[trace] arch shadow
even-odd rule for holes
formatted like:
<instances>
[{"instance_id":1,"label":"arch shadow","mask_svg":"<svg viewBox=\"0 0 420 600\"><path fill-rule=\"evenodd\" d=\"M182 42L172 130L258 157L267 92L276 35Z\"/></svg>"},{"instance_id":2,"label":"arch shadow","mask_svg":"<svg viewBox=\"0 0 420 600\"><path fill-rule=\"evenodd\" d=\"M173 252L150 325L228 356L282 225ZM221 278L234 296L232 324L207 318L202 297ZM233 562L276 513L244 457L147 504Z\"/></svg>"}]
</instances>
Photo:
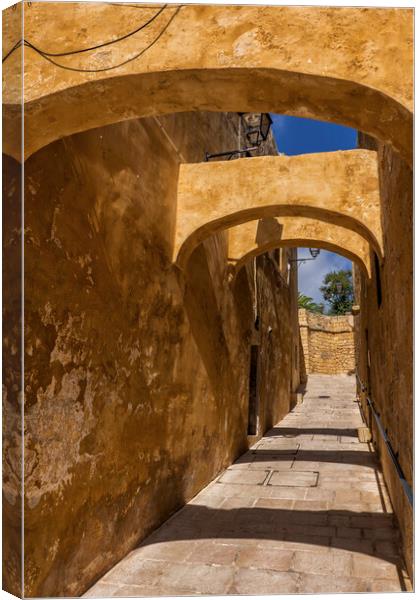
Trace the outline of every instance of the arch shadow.
<instances>
[{"instance_id":1,"label":"arch shadow","mask_svg":"<svg viewBox=\"0 0 420 600\"><path fill-rule=\"evenodd\" d=\"M314 546L348 551L357 554L374 557L394 565L403 590L405 590L403 570L404 564L396 549L397 532L393 515L370 512L358 512L346 509L298 510L255 506L251 508L212 508L196 503L186 505L159 529L138 546L139 551L146 550L147 557L153 557L153 552L161 553L161 545L170 542L202 540L221 541L225 544L241 544L251 540L254 545L264 541L273 542L273 553L276 548L275 544L281 542L284 550L289 543L309 544ZM389 544L384 544L384 536L385 531L389 532L389 537L385 537ZM359 531L363 531L364 537L355 536Z\"/></svg>"}]
</instances>

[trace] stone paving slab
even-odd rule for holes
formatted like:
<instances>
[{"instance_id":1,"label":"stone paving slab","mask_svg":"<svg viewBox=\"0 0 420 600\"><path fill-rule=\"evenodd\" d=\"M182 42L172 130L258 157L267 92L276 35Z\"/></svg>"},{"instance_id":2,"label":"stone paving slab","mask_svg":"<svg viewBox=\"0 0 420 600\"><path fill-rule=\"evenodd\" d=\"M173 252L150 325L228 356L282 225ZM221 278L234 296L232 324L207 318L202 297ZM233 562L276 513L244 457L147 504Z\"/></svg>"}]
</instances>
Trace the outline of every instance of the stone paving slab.
<instances>
[{"instance_id":1,"label":"stone paving slab","mask_svg":"<svg viewBox=\"0 0 420 600\"><path fill-rule=\"evenodd\" d=\"M217 481L218 483L237 484L243 485L246 484L251 484L262 485L267 479L270 473L270 470L256 471L237 471L227 470L219 477Z\"/></svg>"},{"instance_id":2,"label":"stone paving slab","mask_svg":"<svg viewBox=\"0 0 420 600\"><path fill-rule=\"evenodd\" d=\"M298 406L213 482L97 582L84 596L91 597L214 595L237 594L252 595L301 593L388 592L412 590L400 553L400 538L382 474L369 444L358 443L357 428L363 425L355 395L354 377L310 375L303 403Z\"/></svg>"},{"instance_id":3,"label":"stone paving slab","mask_svg":"<svg viewBox=\"0 0 420 600\"><path fill-rule=\"evenodd\" d=\"M291 472L283 471L273 471L267 482L268 486L302 487L315 487L318 481L319 473L315 471L289 471Z\"/></svg>"}]
</instances>

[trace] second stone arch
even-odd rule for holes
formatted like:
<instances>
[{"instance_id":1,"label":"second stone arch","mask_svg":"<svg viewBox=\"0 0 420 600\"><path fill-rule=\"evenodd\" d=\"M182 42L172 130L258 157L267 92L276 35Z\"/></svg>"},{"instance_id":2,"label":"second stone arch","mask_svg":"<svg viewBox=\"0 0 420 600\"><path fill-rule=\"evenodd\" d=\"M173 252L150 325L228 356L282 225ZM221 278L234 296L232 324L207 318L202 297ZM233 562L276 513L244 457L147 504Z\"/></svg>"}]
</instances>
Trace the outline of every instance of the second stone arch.
<instances>
[{"instance_id":1,"label":"second stone arch","mask_svg":"<svg viewBox=\"0 0 420 600\"><path fill-rule=\"evenodd\" d=\"M185 268L189 258L196 247L209 236L224 230L229 230L229 259L241 260L249 253L254 255L278 246L303 246L311 244L338 252L359 263L369 277L370 273L369 255L371 247L379 257L383 257L382 227L376 152L365 150L352 150L294 156L269 156L222 162L181 165L178 184L176 226L173 253L173 259L181 269Z\"/></svg>"}]
</instances>

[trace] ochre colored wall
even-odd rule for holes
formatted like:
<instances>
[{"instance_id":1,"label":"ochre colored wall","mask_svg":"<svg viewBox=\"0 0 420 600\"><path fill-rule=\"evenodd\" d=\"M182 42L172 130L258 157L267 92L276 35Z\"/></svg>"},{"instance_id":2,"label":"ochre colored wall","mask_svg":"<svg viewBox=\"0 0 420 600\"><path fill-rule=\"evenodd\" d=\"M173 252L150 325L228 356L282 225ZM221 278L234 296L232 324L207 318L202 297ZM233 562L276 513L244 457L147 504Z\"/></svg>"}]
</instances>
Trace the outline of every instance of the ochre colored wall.
<instances>
[{"instance_id":1,"label":"ochre colored wall","mask_svg":"<svg viewBox=\"0 0 420 600\"><path fill-rule=\"evenodd\" d=\"M356 268L355 277L356 302L360 305L360 314L355 320L357 345L356 354L357 369L361 379L369 389L369 394L374 404L400 463L405 476L411 486L413 485L413 376L412 365L413 329L412 244L413 212L413 192L412 171L407 165L391 148L364 135L359 135L359 146L378 150L378 157L385 258L379 266L382 301L379 305L378 283L374 267L374 255L371 255L373 275L370 282L361 277ZM366 402L366 396L362 392L361 397L363 409L367 420L372 429L375 443L379 452L393 506L401 529L405 556L408 569L413 569L413 514L394 467Z\"/></svg>"},{"instance_id":2,"label":"ochre colored wall","mask_svg":"<svg viewBox=\"0 0 420 600\"><path fill-rule=\"evenodd\" d=\"M261 399L260 424L261 422L260 435L272 427L287 414L295 400L294 393L299 386L298 365L298 346L296 294L296 279L295 272L291 270L291 281L287 277L287 270L278 265L271 253L256 257L258 298L257 298L259 318L258 340L260 348L260 366L259 391ZM267 365L275 365L277 360L282 367L268 369ZM290 249L286 254L294 252Z\"/></svg>"},{"instance_id":3,"label":"ochre colored wall","mask_svg":"<svg viewBox=\"0 0 420 600\"><path fill-rule=\"evenodd\" d=\"M235 260L237 271L242 266L243 262L248 262L252 257L280 247L308 247L323 248L330 251L340 253L358 264L365 273L370 277L370 246L367 240L348 228L333 224L330 218L329 222L301 216L276 218L272 217L246 222L229 228L228 232L229 240L229 260Z\"/></svg>"},{"instance_id":4,"label":"ochre colored wall","mask_svg":"<svg viewBox=\"0 0 420 600\"><path fill-rule=\"evenodd\" d=\"M299 323L306 373L335 374L345 373L349 374L354 372L355 365L354 350L355 346L353 317L349 315L337 316L330 316L314 313L304 309L299 309Z\"/></svg>"},{"instance_id":5,"label":"ochre colored wall","mask_svg":"<svg viewBox=\"0 0 420 600\"><path fill-rule=\"evenodd\" d=\"M209 162L182 165L179 173L177 205L177 219L174 249L174 259L182 266L194 247L208 235L242 223L246 218L252 220L285 216L314 218L350 229L369 241L378 253L382 254L382 240L377 155L374 151L355 149L344 151L313 153L289 156L284 155L255 157L239 161ZM340 238L335 243L340 248Z\"/></svg>"},{"instance_id":6,"label":"ochre colored wall","mask_svg":"<svg viewBox=\"0 0 420 600\"><path fill-rule=\"evenodd\" d=\"M19 162L3 154L2 159L2 267L3 314L2 365L2 497L2 581L4 589L17 596L22 596L22 485L22 402L23 396L22 379L22 253L23 229L21 225L22 209L22 167ZM22 37L23 13L22 1L7 10L7 18L2 21L3 40L9 36L17 40ZM22 153L22 110L16 116L16 129L7 133L3 130L2 140L3 148L8 141L16 147L16 157L20 160ZM16 68L14 83L17 92L22 92L23 77L22 62Z\"/></svg>"},{"instance_id":7,"label":"ochre colored wall","mask_svg":"<svg viewBox=\"0 0 420 600\"><path fill-rule=\"evenodd\" d=\"M22 596L22 559L21 555L22 535L22 398L21 390L22 370L22 348L21 319L22 307L21 284L22 276L21 261L22 257L21 198L21 184L22 172L21 165L13 159L3 155L2 167L3 173L2 207L3 211L3 246L2 250L3 266L3 350L2 358L3 376L3 426L2 437L3 441L2 484L3 492L2 517L3 528L2 532L3 552L3 588L18 596Z\"/></svg>"},{"instance_id":8,"label":"ochre colored wall","mask_svg":"<svg viewBox=\"0 0 420 600\"><path fill-rule=\"evenodd\" d=\"M413 9L285 6L192 5L169 6L145 30L92 52L59 57L55 61L74 70L60 69L37 53L25 48L25 156L62 137L122 120L189 110L240 111L263 111L337 122L366 132L394 145L408 160L412 156L413 42ZM116 3L52 2L24 3L25 39L40 49L51 52L67 52L105 42L127 34L157 13L156 7L141 11ZM20 112L21 90L16 81L22 56L18 48L5 63L4 126L7 135L5 152L17 157L10 131L19 126L17 116ZM4 48L12 48L18 39L6 28ZM11 8L3 14L7 25L10 19ZM131 60L147 47L138 60ZM87 74L83 69L97 70Z\"/></svg>"},{"instance_id":9,"label":"ochre colored wall","mask_svg":"<svg viewBox=\"0 0 420 600\"><path fill-rule=\"evenodd\" d=\"M227 239L224 233L209 238L194 251L184 273L171 263L179 160L201 161L205 151L222 151L238 140L234 115L193 113L156 119L134 120L79 134L51 144L31 157L25 165L25 391L25 595L79 595L149 533L247 448L249 350L254 328L252 293L244 278L229 279L226 259ZM289 411L298 367L293 355L293 334L297 341L297 312L289 298L296 295L296 282L280 283L274 266L263 261L256 273L261 329L260 352L264 354L260 376L260 401L266 427ZM255 280L247 265L248 279ZM273 327L268 337L266 326Z\"/></svg>"}]
</instances>

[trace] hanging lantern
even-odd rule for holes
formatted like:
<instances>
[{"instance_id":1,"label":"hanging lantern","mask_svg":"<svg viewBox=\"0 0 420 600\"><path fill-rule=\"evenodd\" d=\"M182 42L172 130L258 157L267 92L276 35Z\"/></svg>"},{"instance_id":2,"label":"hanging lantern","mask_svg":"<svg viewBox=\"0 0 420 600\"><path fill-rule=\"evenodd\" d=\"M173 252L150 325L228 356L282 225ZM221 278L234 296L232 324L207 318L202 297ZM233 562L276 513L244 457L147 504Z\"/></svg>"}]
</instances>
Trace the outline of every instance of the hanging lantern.
<instances>
[{"instance_id":1,"label":"hanging lantern","mask_svg":"<svg viewBox=\"0 0 420 600\"><path fill-rule=\"evenodd\" d=\"M264 141L267 139L272 124L272 120L269 114L270 113L261 113L260 126L260 132L261 136Z\"/></svg>"},{"instance_id":2,"label":"hanging lantern","mask_svg":"<svg viewBox=\"0 0 420 600\"><path fill-rule=\"evenodd\" d=\"M320 253L320 249L316 248L309 248L309 251L313 259L314 258L315 260Z\"/></svg>"},{"instance_id":3,"label":"hanging lantern","mask_svg":"<svg viewBox=\"0 0 420 600\"><path fill-rule=\"evenodd\" d=\"M241 116L246 136L249 142L253 145L259 146L262 142L266 140L269 134L272 123L272 120L269 113L239 113Z\"/></svg>"}]
</instances>

